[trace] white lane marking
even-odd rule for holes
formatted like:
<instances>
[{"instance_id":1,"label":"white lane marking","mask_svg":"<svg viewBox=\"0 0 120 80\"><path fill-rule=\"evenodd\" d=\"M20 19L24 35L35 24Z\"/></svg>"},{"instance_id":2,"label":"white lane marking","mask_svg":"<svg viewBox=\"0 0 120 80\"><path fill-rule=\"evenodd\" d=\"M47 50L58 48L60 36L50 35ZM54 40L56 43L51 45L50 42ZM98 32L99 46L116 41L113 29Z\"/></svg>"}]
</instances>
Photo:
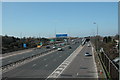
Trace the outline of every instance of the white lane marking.
<instances>
[{"instance_id":1,"label":"white lane marking","mask_svg":"<svg viewBox=\"0 0 120 80\"><path fill-rule=\"evenodd\" d=\"M46 60L48 59L44 59L44 61Z\"/></svg>"},{"instance_id":2,"label":"white lane marking","mask_svg":"<svg viewBox=\"0 0 120 80\"><path fill-rule=\"evenodd\" d=\"M13 61L9 61L7 62L11 62Z\"/></svg>"},{"instance_id":3,"label":"white lane marking","mask_svg":"<svg viewBox=\"0 0 120 80\"><path fill-rule=\"evenodd\" d=\"M2 59L13 56L18 55L29 52L33 51L33 49L31 50L22 52L18 52L15 54L16 53L13 54L2 57L0 57L0 59Z\"/></svg>"},{"instance_id":4,"label":"white lane marking","mask_svg":"<svg viewBox=\"0 0 120 80\"><path fill-rule=\"evenodd\" d=\"M33 64L32 67L36 66L36 64Z\"/></svg>"},{"instance_id":5,"label":"white lane marking","mask_svg":"<svg viewBox=\"0 0 120 80\"><path fill-rule=\"evenodd\" d=\"M59 67L59 70L63 70L63 68Z\"/></svg>"},{"instance_id":6,"label":"white lane marking","mask_svg":"<svg viewBox=\"0 0 120 80\"><path fill-rule=\"evenodd\" d=\"M58 74L61 72L59 71L54 72Z\"/></svg>"},{"instance_id":7,"label":"white lane marking","mask_svg":"<svg viewBox=\"0 0 120 80\"><path fill-rule=\"evenodd\" d=\"M79 74L80 73L77 73L77 77Z\"/></svg>"},{"instance_id":8,"label":"white lane marking","mask_svg":"<svg viewBox=\"0 0 120 80\"><path fill-rule=\"evenodd\" d=\"M58 56L61 57L63 56Z\"/></svg>"},{"instance_id":9,"label":"white lane marking","mask_svg":"<svg viewBox=\"0 0 120 80\"><path fill-rule=\"evenodd\" d=\"M49 66L47 65L46 63L45 67Z\"/></svg>"},{"instance_id":10,"label":"white lane marking","mask_svg":"<svg viewBox=\"0 0 120 80\"><path fill-rule=\"evenodd\" d=\"M35 60L39 58L50 54L54 52L57 52L57 50L52 50L54 51L51 51L47 53L34 58L24 62L25 63L21 63L11 67L10 66L8 70L6 67L3 71L3 69L1 69L0 70L2 70L2 74L3 73L7 72L15 68L23 65L30 62ZM62 47L64 48L68 46L69 45Z\"/></svg>"},{"instance_id":11,"label":"white lane marking","mask_svg":"<svg viewBox=\"0 0 120 80\"><path fill-rule=\"evenodd\" d=\"M66 57L68 58L64 60L63 63L61 63L49 76L44 80L47 80L49 78L58 78L61 73L62 75L62 73L66 68L73 60L78 54L82 49L83 47L81 45L68 57ZM60 70L62 66L63 69L58 72L60 73L56 73L59 69L60 67Z\"/></svg>"},{"instance_id":12,"label":"white lane marking","mask_svg":"<svg viewBox=\"0 0 120 80\"><path fill-rule=\"evenodd\" d=\"M95 67L95 69L96 73L95 75L98 79L98 72L95 60L94 49L91 43L90 43L92 48L93 60Z\"/></svg>"}]
</instances>

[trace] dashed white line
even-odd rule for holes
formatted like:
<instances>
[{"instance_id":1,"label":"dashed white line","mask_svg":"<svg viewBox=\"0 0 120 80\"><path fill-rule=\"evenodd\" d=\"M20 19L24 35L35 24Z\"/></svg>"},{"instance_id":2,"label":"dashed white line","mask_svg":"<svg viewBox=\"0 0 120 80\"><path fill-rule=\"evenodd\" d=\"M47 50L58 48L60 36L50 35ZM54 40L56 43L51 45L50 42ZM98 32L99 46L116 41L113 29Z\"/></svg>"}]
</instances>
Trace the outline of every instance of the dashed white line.
<instances>
[{"instance_id":1,"label":"dashed white line","mask_svg":"<svg viewBox=\"0 0 120 80\"><path fill-rule=\"evenodd\" d=\"M56 61L56 59L52 60L55 61Z\"/></svg>"},{"instance_id":2,"label":"dashed white line","mask_svg":"<svg viewBox=\"0 0 120 80\"><path fill-rule=\"evenodd\" d=\"M77 73L77 77L79 74L80 73Z\"/></svg>"},{"instance_id":3,"label":"dashed white line","mask_svg":"<svg viewBox=\"0 0 120 80\"><path fill-rule=\"evenodd\" d=\"M44 61L46 60L48 59L44 59Z\"/></svg>"},{"instance_id":4,"label":"dashed white line","mask_svg":"<svg viewBox=\"0 0 120 80\"><path fill-rule=\"evenodd\" d=\"M46 63L45 67L49 66L47 65Z\"/></svg>"},{"instance_id":5,"label":"dashed white line","mask_svg":"<svg viewBox=\"0 0 120 80\"><path fill-rule=\"evenodd\" d=\"M2 57L0 57L0 59L2 59L13 56L18 55L25 53L26 53L30 52L34 49L22 52L17 52L17 54L13 54Z\"/></svg>"},{"instance_id":6,"label":"dashed white line","mask_svg":"<svg viewBox=\"0 0 120 80\"><path fill-rule=\"evenodd\" d=\"M32 67L36 66L36 64L33 64Z\"/></svg>"},{"instance_id":7,"label":"dashed white line","mask_svg":"<svg viewBox=\"0 0 120 80\"><path fill-rule=\"evenodd\" d=\"M52 53L57 51L58 50L54 50L52 51L51 51L47 53L37 57L31 59L27 61L24 61L24 63L21 63L16 65L16 64L11 67L10 66L8 70L6 67L2 73L8 72L9 71L21 65L23 65L29 62L37 59L44 56ZM64 47L62 48L64 48L68 46L68 45ZM1 57L0 56L0 58L1 58ZM3 57L2 58L3 60ZM21 58L22 58L22 57L21 56ZM5 71L5 69L6 69L6 70Z\"/></svg>"},{"instance_id":8,"label":"dashed white line","mask_svg":"<svg viewBox=\"0 0 120 80\"><path fill-rule=\"evenodd\" d=\"M60 74L66 69L66 67L70 64L70 62L72 62L74 58L76 57L79 52L82 50L83 47L81 45L68 58L64 60L64 62L59 65L45 80L47 80L48 78L58 78ZM60 71L58 72L58 70ZM59 69L59 68L61 68ZM61 69L63 69L61 70ZM60 56L59 56L60 57Z\"/></svg>"},{"instance_id":9,"label":"dashed white line","mask_svg":"<svg viewBox=\"0 0 120 80\"><path fill-rule=\"evenodd\" d=\"M9 61L7 62L11 62L13 61Z\"/></svg>"}]
</instances>

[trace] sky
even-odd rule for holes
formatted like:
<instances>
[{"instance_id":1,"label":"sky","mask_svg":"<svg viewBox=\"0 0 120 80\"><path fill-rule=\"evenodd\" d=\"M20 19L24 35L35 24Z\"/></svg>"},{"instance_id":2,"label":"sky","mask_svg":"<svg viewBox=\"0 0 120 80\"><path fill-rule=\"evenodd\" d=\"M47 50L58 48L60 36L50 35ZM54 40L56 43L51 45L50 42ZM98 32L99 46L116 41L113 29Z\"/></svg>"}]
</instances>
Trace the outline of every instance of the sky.
<instances>
[{"instance_id":1,"label":"sky","mask_svg":"<svg viewBox=\"0 0 120 80\"><path fill-rule=\"evenodd\" d=\"M2 35L6 35L20 37L55 37L55 34L58 33L66 33L69 35L67 36L79 37L92 36L96 35L97 27L98 25L98 34L102 36L105 36L114 35L118 33L118 3L116 2L3 2L2 5ZM96 24L92 24L95 22L96 22Z\"/></svg>"}]
</instances>

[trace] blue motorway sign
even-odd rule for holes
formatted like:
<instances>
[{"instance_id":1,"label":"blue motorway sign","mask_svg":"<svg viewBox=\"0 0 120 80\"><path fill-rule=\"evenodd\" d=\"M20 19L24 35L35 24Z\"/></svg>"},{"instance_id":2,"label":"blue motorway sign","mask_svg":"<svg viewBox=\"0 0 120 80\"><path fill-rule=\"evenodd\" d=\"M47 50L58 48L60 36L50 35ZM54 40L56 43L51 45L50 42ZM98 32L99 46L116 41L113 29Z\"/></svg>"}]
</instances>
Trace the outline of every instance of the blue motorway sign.
<instances>
[{"instance_id":1,"label":"blue motorway sign","mask_svg":"<svg viewBox=\"0 0 120 80\"><path fill-rule=\"evenodd\" d=\"M56 34L56 37L67 37L67 34Z\"/></svg>"},{"instance_id":2,"label":"blue motorway sign","mask_svg":"<svg viewBox=\"0 0 120 80\"><path fill-rule=\"evenodd\" d=\"M26 48L28 46L25 44L23 44L23 47Z\"/></svg>"}]
</instances>

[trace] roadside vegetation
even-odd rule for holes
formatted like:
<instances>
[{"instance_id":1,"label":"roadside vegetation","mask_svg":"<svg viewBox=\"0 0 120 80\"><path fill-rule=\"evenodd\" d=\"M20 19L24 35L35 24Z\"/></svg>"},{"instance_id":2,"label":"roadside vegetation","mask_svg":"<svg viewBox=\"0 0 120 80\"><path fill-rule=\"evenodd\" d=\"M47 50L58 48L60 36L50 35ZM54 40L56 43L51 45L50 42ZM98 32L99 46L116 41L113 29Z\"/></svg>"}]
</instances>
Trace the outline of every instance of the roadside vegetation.
<instances>
[{"instance_id":1,"label":"roadside vegetation","mask_svg":"<svg viewBox=\"0 0 120 80\"><path fill-rule=\"evenodd\" d=\"M6 36L2 36L2 42L1 40L2 44L2 54L3 54L15 51L27 49L31 48L35 48L36 47L42 43L42 46L54 44L56 43L57 45L57 43L66 42L65 40L67 40L67 38L55 38L57 39L53 38L48 39L50 38L39 38L31 37L25 38L27 37L20 38L12 36L10 36L4 35ZM76 39L78 37L69 37L72 39ZM26 47L24 47L24 44L26 44Z\"/></svg>"},{"instance_id":2,"label":"roadside vegetation","mask_svg":"<svg viewBox=\"0 0 120 80\"><path fill-rule=\"evenodd\" d=\"M37 45L41 42L45 45L49 43L49 39L45 38L37 38L31 37L25 38L27 37L19 38L11 36L4 35L6 36L2 36L2 54L10 52L15 51L26 49L30 48L37 47ZM23 45L24 44L26 44L27 47L25 49Z\"/></svg>"},{"instance_id":3,"label":"roadside vegetation","mask_svg":"<svg viewBox=\"0 0 120 80\"><path fill-rule=\"evenodd\" d=\"M114 58L119 57L119 35L118 34L114 36L104 36L106 37L99 36L91 37L92 44L93 42L96 48L96 50L100 51L100 50L102 47L104 51L111 60L116 59Z\"/></svg>"},{"instance_id":4,"label":"roadside vegetation","mask_svg":"<svg viewBox=\"0 0 120 80\"><path fill-rule=\"evenodd\" d=\"M119 43L120 45L119 40L119 35L118 34L114 36L107 36L103 37L101 36L97 36L91 37L91 41L94 45L96 49L97 53L100 53L101 51L105 53L112 62L119 68L119 59L120 61L119 54ZM106 62L105 64L107 64Z\"/></svg>"}]
</instances>

